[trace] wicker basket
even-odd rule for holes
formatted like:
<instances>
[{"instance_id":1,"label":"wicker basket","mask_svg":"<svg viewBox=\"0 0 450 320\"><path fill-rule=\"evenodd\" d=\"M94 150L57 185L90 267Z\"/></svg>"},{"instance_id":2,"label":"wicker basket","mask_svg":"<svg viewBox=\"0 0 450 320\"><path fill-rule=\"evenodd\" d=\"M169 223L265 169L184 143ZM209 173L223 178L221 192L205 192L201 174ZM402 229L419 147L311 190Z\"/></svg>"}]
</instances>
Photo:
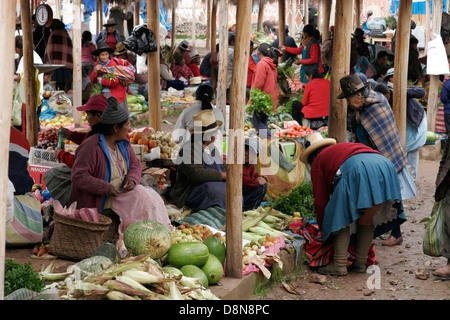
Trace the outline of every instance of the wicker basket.
<instances>
[{"instance_id":1,"label":"wicker basket","mask_svg":"<svg viewBox=\"0 0 450 320\"><path fill-rule=\"evenodd\" d=\"M111 219L102 215L99 215L100 222L98 223L85 221L80 219L70 218L55 212L53 217L54 221L54 230L50 239L49 249L51 253L61 258L76 261L91 257L95 250L101 245L103 236L111 223Z\"/></svg>"}]
</instances>

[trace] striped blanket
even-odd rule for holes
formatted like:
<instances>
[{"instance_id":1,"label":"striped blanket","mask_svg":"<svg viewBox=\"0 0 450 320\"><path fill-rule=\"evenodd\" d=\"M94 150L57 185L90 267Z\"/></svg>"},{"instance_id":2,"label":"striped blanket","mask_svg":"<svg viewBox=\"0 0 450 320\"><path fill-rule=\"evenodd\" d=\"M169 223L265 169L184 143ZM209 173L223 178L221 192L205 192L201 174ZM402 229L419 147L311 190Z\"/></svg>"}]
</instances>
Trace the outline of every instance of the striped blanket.
<instances>
[{"instance_id":1,"label":"striped blanket","mask_svg":"<svg viewBox=\"0 0 450 320\"><path fill-rule=\"evenodd\" d=\"M134 66L126 61L122 59L113 58L116 64L117 65L110 67L103 67L101 70L102 72L107 73L115 74L123 86L126 87L134 82L136 70Z\"/></svg>"},{"instance_id":2,"label":"striped blanket","mask_svg":"<svg viewBox=\"0 0 450 320\"><path fill-rule=\"evenodd\" d=\"M310 267L320 267L329 264L332 260L334 252L333 249L333 243L327 242L324 243L322 237L322 233L317 225L311 223L306 219L301 219L288 226L288 230L303 236L305 240L305 256L307 263ZM356 257L355 245L350 244L348 248L348 256L347 265L350 266L355 261ZM375 262L374 240L370 248L367 261L367 265L373 265Z\"/></svg>"},{"instance_id":3,"label":"striped blanket","mask_svg":"<svg viewBox=\"0 0 450 320\"><path fill-rule=\"evenodd\" d=\"M43 222L41 212L41 205L40 201L27 195L18 195L14 197L14 216L12 222L6 225L6 245L25 245L34 244L42 242L43 236Z\"/></svg>"},{"instance_id":4,"label":"striped blanket","mask_svg":"<svg viewBox=\"0 0 450 320\"><path fill-rule=\"evenodd\" d=\"M205 210L201 210L197 212L190 215L182 220L174 222L181 225L186 222L191 226L199 224L203 224L212 227L216 229L221 229L225 225L226 217L226 210L220 207L216 206L215 207L211 207Z\"/></svg>"}]
</instances>

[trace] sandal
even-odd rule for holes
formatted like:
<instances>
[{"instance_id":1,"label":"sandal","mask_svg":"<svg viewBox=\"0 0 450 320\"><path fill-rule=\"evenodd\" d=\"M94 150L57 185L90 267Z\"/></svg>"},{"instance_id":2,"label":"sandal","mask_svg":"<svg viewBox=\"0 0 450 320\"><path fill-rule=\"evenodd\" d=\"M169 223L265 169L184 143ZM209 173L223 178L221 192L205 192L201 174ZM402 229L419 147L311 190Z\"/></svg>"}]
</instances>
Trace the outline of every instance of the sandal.
<instances>
[{"instance_id":1,"label":"sandal","mask_svg":"<svg viewBox=\"0 0 450 320\"><path fill-rule=\"evenodd\" d=\"M389 236L386 240L382 241L382 245L385 246L393 246L402 244L403 240L403 237L396 238L393 236Z\"/></svg>"}]
</instances>

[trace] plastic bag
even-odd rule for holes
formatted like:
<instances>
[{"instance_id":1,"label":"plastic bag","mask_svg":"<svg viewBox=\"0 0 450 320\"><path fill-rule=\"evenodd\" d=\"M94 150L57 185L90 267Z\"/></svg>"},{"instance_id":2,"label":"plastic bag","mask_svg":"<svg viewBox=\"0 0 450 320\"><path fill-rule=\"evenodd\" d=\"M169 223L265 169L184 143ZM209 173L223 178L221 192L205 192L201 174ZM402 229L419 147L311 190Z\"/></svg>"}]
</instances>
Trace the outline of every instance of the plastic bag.
<instances>
[{"instance_id":1,"label":"plastic bag","mask_svg":"<svg viewBox=\"0 0 450 320\"><path fill-rule=\"evenodd\" d=\"M434 39L428 42L427 47L428 45L427 64L427 73L430 75L435 75L450 74L449 67L446 51L441 36L438 34L434 34Z\"/></svg>"},{"instance_id":2,"label":"plastic bag","mask_svg":"<svg viewBox=\"0 0 450 320\"><path fill-rule=\"evenodd\" d=\"M144 53L141 55L137 55L136 60L136 73L138 74L142 74L148 71L147 60L147 55L148 54Z\"/></svg>"},{"instance_id":3,"label":"plastic bag","mask_svg":"<svg viewBox=\"0 0 450 320\"><path fill-rule=\"evenodd\" d=\"M50 108L54 111L56 111L60 114L67 116L72 117L73 111L72 103L71 101L66 95L64 91L54 91L52 95L48 100L48 104Z\"/></svg>"},{"instance_id":4,"label":"plastic bag","mask_svg":"<svg viewBox=\"0 0 450 320\"><path fill-rule=\"evenodd\" d=\"M426 232L423 241L423 250L424 254L437 257L441 256L441 252L444 248L444 244L443 233L445 229L445 199L435 203L432 209L426 228Z\"/></svg>"},{"instance_id":5,"label":"plastic bag","mask_svg":"<svg viewBox=\"0 0 450 320\"><path fill-rule=\"evenodd\" d=\"M141 25L134 28L130 37L123 42L123 43L127 49L139 55L144 53L153 52L157 51L157 46L155 37L152 31L148 29L146 25Z\"/></svg>"},{"instance_id":6,"label":"plastic bag","mask_svg":"<svg viewBox=\"0 0 450 320\"><path fill-rule=\"evenodd\" d=\"M20 84L15 82L14 84L14 88L13 93L14 91L13 102L13 107L11 117L11 125L16 126L21 126L22 124L22 111L24 107L24 101L21 94L20 86L23 85L23 76L21 80L20 79Z\"/></svg>"}]
</instances>

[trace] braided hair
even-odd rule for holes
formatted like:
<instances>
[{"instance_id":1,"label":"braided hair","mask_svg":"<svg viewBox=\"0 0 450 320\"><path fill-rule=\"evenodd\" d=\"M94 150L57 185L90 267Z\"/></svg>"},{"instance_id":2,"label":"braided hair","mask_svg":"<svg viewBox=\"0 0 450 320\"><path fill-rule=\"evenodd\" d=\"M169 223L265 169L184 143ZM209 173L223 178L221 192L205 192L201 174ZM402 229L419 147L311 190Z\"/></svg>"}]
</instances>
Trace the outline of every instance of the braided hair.
<instances>
[{"instance_id":1,"label":"braided hair","mask_svg":"<svg viewBox=\"0 0 450 320\"><path fill-rule=\"evenodd\" d=\"M211 109L212 109L211 101L213 100L214 96L214 89L209 85L204 84L199 86L196 91L196 100L198 100L202 102L202 110Z\"/></svg>"},{"instance_id":2,"label":"braided hair","mask_svg":"<svg viewBox=\"0 0 450 320\"><path fill-rule=\"evenodd\" d=\"M272 58L276 66L277 64L278 66L278 57L276 54L275 50L279 50L278 49L273 47L267 43L263 43L259 45L258 50L263 56Z\"/></svg>"}]
</instances>

